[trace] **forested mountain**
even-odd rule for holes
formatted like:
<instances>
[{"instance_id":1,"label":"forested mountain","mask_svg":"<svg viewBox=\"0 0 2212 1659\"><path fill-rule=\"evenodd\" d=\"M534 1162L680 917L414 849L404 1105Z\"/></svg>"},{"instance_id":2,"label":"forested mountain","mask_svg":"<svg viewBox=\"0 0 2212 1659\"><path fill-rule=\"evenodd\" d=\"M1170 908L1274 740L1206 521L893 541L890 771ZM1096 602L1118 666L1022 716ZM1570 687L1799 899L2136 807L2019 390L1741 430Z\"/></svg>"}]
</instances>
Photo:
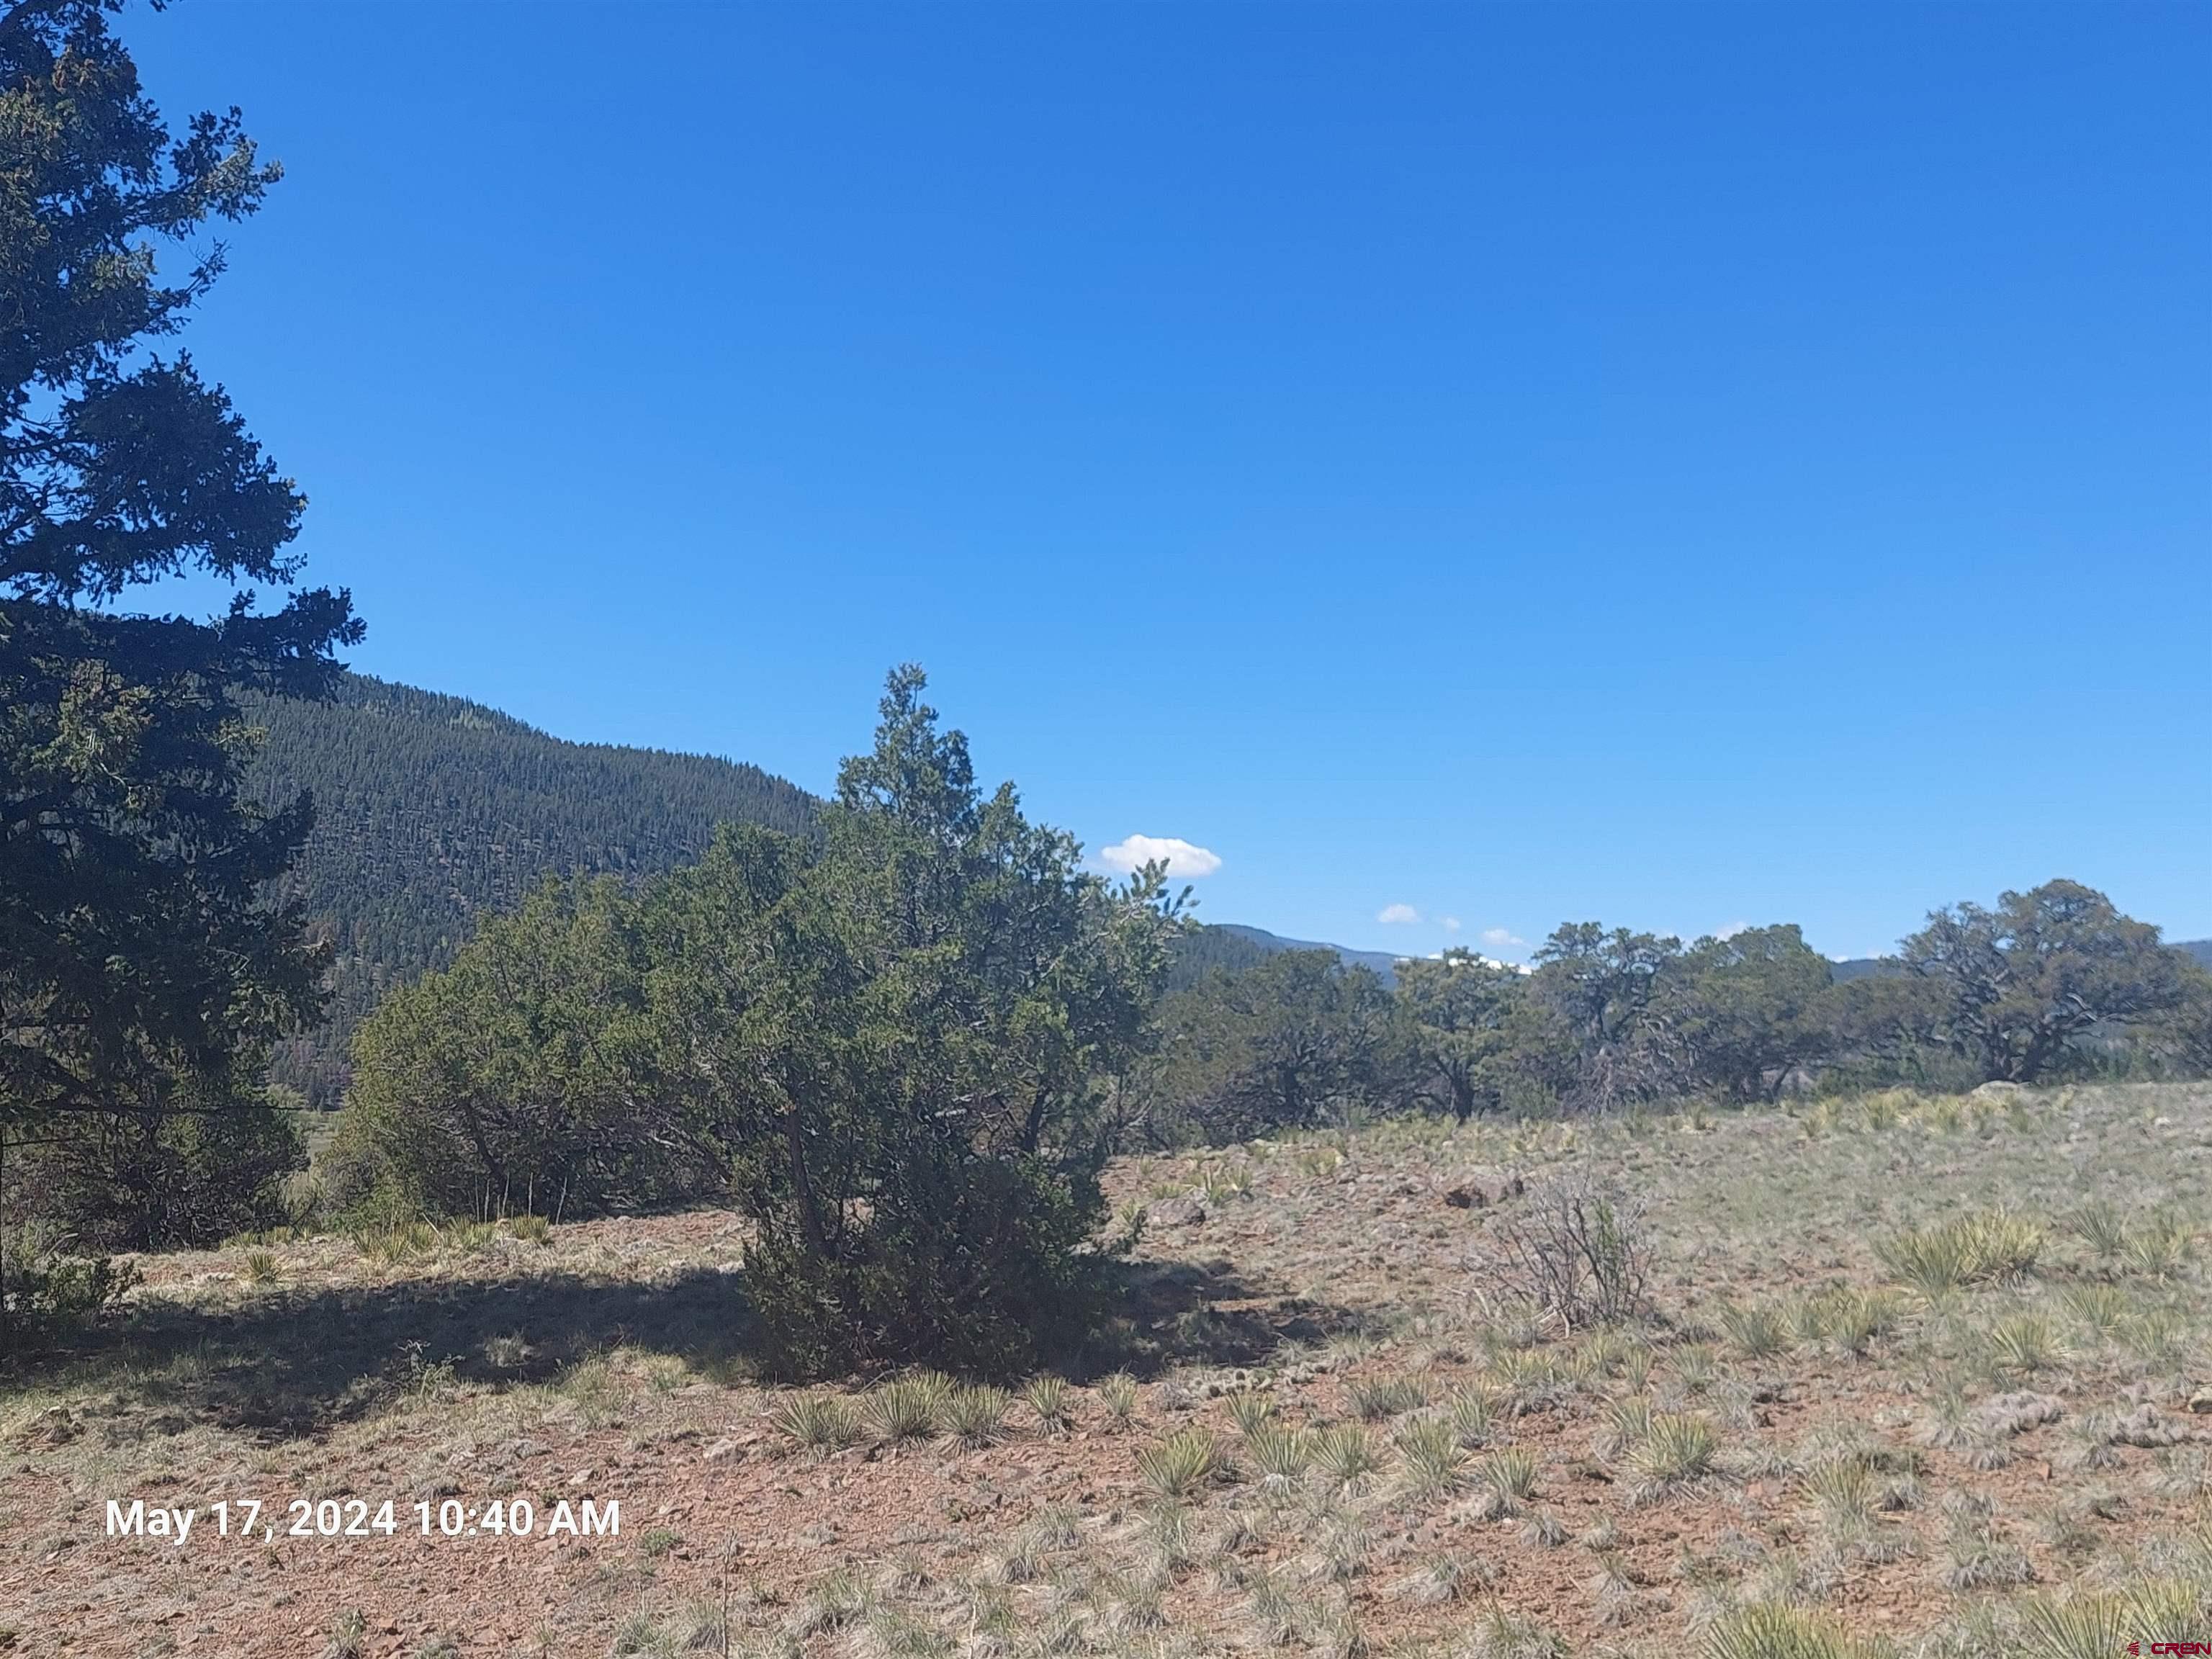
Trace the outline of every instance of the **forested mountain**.
<instances>
[{"instance_id":1,"label":"forested mountain","mask_svg":"<svg viewBox=\"0 0 2212 1659\"><path fill-rule=\"evenodd\" d=\"M801 789L756 768L708 757L562 741L482 704L349 674L331 702L261 700L249 712L268 736L250 774L254 793L273 802L309 789L317 802L317 824L289 884L337 950L330 1017L319 1030L284 1044L274 1072L319 1104L335 1104L343 1085L345 1048L354 1027L386 988L449 960L483 908L508 909L549 873L581 871L631 875L656 872L697 858L718 823L736 820L797 831L809 824L816 803Z\"/></svg>"}]
</instances>

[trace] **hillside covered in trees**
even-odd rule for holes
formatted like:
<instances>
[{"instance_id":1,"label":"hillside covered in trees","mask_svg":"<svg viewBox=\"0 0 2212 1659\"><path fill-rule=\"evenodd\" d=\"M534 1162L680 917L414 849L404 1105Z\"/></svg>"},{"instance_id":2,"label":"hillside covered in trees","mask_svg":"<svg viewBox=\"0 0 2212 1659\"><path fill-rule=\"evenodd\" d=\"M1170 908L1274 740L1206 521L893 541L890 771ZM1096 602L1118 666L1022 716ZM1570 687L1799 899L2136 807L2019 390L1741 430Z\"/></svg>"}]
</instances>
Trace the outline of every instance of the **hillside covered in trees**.
<instances>
[{"instance_id":1,"label":"hillside covered in trees","mask_svg":"<svg viewBox=\"0 0 2212 1659\"><path fill-rule=\"evenodd\" d=\"M510 910L547 875L580 872L636 877L697 860L720 823L751 823L795 833L810 825L817 803L802 789L757 768L709 757L563 741L506 714L468 701L349 673L325 703L266 697L248 702L249 716L267 735L247 774L250 790L264 802L281 803L306 789L316 802L316 825L285 886L335 948L329 1016L319 1027L281 1046L273 1074L319 1105L335 1105L343 1089L346 1044L362 1015L392 987L449 961L483 913Z\"/></svg>"}]
</instances>

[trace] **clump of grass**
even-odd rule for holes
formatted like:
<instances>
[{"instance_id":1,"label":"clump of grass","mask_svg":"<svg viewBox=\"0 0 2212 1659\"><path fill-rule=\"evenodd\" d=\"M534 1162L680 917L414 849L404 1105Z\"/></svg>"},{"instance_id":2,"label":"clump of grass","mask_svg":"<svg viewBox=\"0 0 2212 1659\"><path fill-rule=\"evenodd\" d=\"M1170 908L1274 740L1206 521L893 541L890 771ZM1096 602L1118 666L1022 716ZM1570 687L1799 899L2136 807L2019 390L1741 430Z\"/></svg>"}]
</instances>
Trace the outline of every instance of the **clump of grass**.
<instances>
[{"instance_id":1,"label":"clump of grass","mask_svg":"<svg viewBox=\"0 0 2212 1659\"><path fill-rule=\"evenodd\" d=\"M1855 1638L1833 1620L1812 1611L1773 1602L1753 1602L1723 1615L1707 1632L1704 1650L1705 1659L1875 1659L1884 1650Z\"/></svg>"},{"instance_id":2,"label":"clump of grass","mask_svg":"<svg viewBox=\"0 0 2212 1659\"><path fill-rule=\"evenodd\" d=\"M1563 1638L1537 1622L1494 1605L1473 1633L1469 1649L1471 1659L1565 1659L1570 1650Z\"/></svg>"},{"instance_id":3,"label":"clump of grass","mask_svg":"<svg viewBox=\"0 0 2212 1659\"><path fill-rule=\"evenodd\" d=\"M553 1224L548 1218L533 1213L507 1218L504 1224L509 1236L521 1242L539 1246L550 1245L553 1237Z\"/></svg>"},{"instance_id":4,"label":"clump of grass","mask_svg":"<svg viewBox=\"0 0 2212 1659\"><path fill-rule=\"evenodd\" d=\"M1267 1484L1279 1488L1294 1483L1304 1474L1314 1457L1311 1437L1301 1430L1285 1427L1264 1420L1245 1433L1245 1449L1252 1466Z\"/></svg>"},{"instance_id":5,"label":"clump of grass","mask_svg":"<svg viewBox=\"0 0 2212 1659\"><path fill-rule=\"evenodd\" d=\"M1719 1447L1719 1435L1711 1421L1699 1414L1684 1413L1661 1413L1653 1414L1643 1439L1627 1451L1624 1461L1634 1480L1633 1495L1641 1500L1656 1497L1711 1474Z\"/></svg>"},{"instance_id":6,"label":"clump of grass","mask_svg":"<svg viewBox=\"0 0 2212 1659\"><path fill-rule=\"evenodd\" d=\"M796 1447L822 1455L854 1444L860 1438L860 1425L851 1403L841 1395L805 1390L787 1395L772 1412L772 1425Z\"/></svg>"},{"instance_id":7,"label":"clump of grass","mask_svg":"<svg viewBox=\"0 0 2212 1659\"><path fill-rule=\"evenodd\" d=\"M1468 1456L1450 1421L1441 1418L1426 1417L1411 1420L1400 1429L1395 1440L1404 1467L1404 1486L1408 1495L1419 1502L1432 1501L1451 1495L1463 1485Z\"/></svg>"},{"instance_id":8,"label":"clump of grass","mask_svg":"<svg viewBox=\"0 0 2212 1659\"><path fill-rule=\"evenodd\" d=\"M1133 1425L1139 1402L1139 1388L1135 1379L1126 1371L1117 1371L1103 1378L1097 1386L1099 1400L1110 1421L1118 1427L1126 1428Z\"/></svg>"},{"instance_id":9,"label":"clump of grass","mask_svg":"<svg viewBox=\"0 0 2212 1659\"><path fill-rule=\"evenodd\" d=\"M2010 1370L2030 1372L2051 1368L2059 1358L2060 1346L2055 1327L2046 1315L2024 1311L1997 1321L1990 1328L1987 1339L1989 1351L1998 1364Z\"/></svg>"},{"instance_id":10,"label":"clump of grass","mask_svg":"<svg viewBox=\"0 0 2212 1659\"><path fill-rule=\"evenodd\" d=\"M2043 1229L2002 1206L1917 1229L1909 1229L1875 1243L1875 1253L1892 1275L1932 1299L1966 1284L1984 1280L2007 1280L2023 1277L2033 1269L2044 1243Z\"/></svg>"},{"instance_id":11,"label":"clump of grass","mask_svg":"<svg viewBox=\"0 0 2212 1659\"><path fill-rule=\"evenodd\" d=\"M1830 1340L1848 1354L1864 1354L1874 1338L1892 1329L1904 1311L1902 1300L1895 1291L1840 1285L1802 1304L1797 1314L1798 1327L1806 1335Z\"/></svg>"},{"instance_id":12,"label":"clump of grass","mask_svg":"<svg viewBox=\"0 0 2212 1659\"><path fill-rule=\"evenodd\" d=\"M958 1446L973 1450L995 1443L1003 1434L1005 1416L1011 1405L1011 1397L1006 1390L991 1385L956 1385L946 1394L941 1414L945 1434Z\"/></svg>"},{"instance_id":13,"label":"clump of grass","mask_svg":"<svg viewBox=\"0 0 2212 1659\"><path fill-rule=\"evenodd\" d=\"M1594 1438L1594 1450L1602 1458L1613 1459L1642 1443L1650 1433L1653 1417L1653 1405L1646 1396L1630 1395L1613 1402L1607 1409L1605 1421Z\"/></svg>"},{"instance_id":14,"label":"clump of grass","mask_svg":"<svg viewBox=\"0 0 2212 1659\"><path fill-rule=\"evenodd\" d=\"M243 1276L246 1282L257 1285L267 1285L276 1283L281 1275L275 1253L266 1249L254 1249L248 1252L244 1261Z\"/></svg>"},{"instance_id":15,"label":"clump of grass","mask_svg":"<svg viewBox=\"0 0 2212 1659\"><path fill-rule=\"evenodd\" d=\"M2127 1292L2114 1285L2085 1282L2068 1285L2060 1292L2060 1300L2069 1314L2099 1341L2112 1341L2120 1332L2133 1304Z\"/></svg>"},{"instance_id":16,"label":"clump of grass","mask_svg":"<svg viewBox=\"0 0 2212 1659\"><path fill-rule=\"evenodd\" d=\"M1536 1409L1559 1397L1560 1380L1557 1365L1550 1354L1539 1349L1503 1348L1489 1358L1487 1370L1506 1408L1516 1415Z\"/></svg>"},{"instance_id":17,"label":"clump of grass","mask_svg":"<svg viewBox=\"0 0 2212 1659\"><path fill-rule=\"evenodd\" d=\"M1536 1489L1537 1467L1534 1454L1525 1448L1509 1448L1492 1453L1477 1466L1476 1477L1485 1489L1486 1513L1496 1518L1519 1513Z\"/></svg>"},{"instance_id":18,"label":"clump of grass","mask_svg":"<svg viewBox=\"0 0 2212 1659\"><path fill-rule=\"evenodd\" d=\"M1479 1386L1455 1391L1446 1402L1446 1414L1460 1445L1472 1449L1487 1444L1492 1434L1492 1404L1488 1392Z\"/></svg>"},{"instance_id":19,"label":"clump of grass","mask_svg":"<svg viewBox=\"0 0 2212 1659\"><path fill-rule=\"evenodd\" d=\"M1227 1402L1230 1416L1240 1432L1249 1439L1257 1430L1271 1422L1275 1413L1274 1401L1268 1395L1246 1389L1231 1395Z\"/></svg>"},{"instance_id":20,"label":"clump of grass","mask_svg":"<svg viewBox=\"0 0 2212 1659\"><path fill-rule=\"evenodd\" d=\"M941 1373L925 1371L890 1378L871 1390L862 1403L862 1412L878 1440L892 1444L930 1437L939 1431L942 1416L955 1385Z\"/></svg>"},{"instance_id":21,"label":"clump of grass","mask_svg":"<svg viewBox=\"0 0 2212 1659\"><path fill-rule=\"evenodd\" d=\"M2123 1261L2130 1271L2160 1279L2171 1277L2185 1265L2194 1249L2195 1233L2182 1217L2171 1212L2156 1214L2128 1229L2122 1252Z\"/></svg>"},{"instance_id":22,"label":"clump of grass","mask_svg":"<svg viewBox=\"0 0 2212 1659\"><path fill-rule=\"evenodd\" d=\"M360 1609L349 1609L340 1613L335 1620L323 1650L323 1659L363 1659L368 1650L368 1632L365 1615Z\"/></svg>"},{"instance_id":23,"label":"clump of grass","mask_svg":"<svg viewBox=\"0 0 2212 1659\"><path fill-rule=\"evenodd\" d=\"M1766 1358L1779 1352L1788 1344L1788 1325L1780 1310L1767 1303L1742 1305L1724 1303L1718 1311L1718 1321L1729 1342L1747 1358Z\"/></svg>"},{"instance_id":24,"label":"clump of grass","mask_svg":"<svg viewBox=\"0 0 2212 1659\"><path fill-rule=\"evenodd\" d=\"M1194 1425L1137 1452L1135 1461L1139 1474L1159 1497L1169 1499L1187 1499L1226 1472L1226 1462L1212 1431Z\"/></svg>"},{"instance_id":25,"label":"clump of grass","mask_svg":"<svg viewBox=\"0 0 2212 1659\"><path fill-rule=\"evenodd\" d=\"M2128 1229L2126 1215L2111 1200L2100 1199L2082 1204L2065 1217L2065 1225L2087 1246L2094 1260L2106 1263L2115 1262L2120 1256L2127 1243Z\"/></svg>"},{"instance_id":26,"label":"clump of grass","mask_svg":"<svg viewBox=\"0 0 2212 1659\"><path fill-rule=\"evenodd\" d=\"M1335 1425L1316 1434L1312 1441L1313 1465L1333 1486L1340 1490L1352 1486L1379 1467L1379 1460L1368 1431L1358 1423Z\"/></svg>"},{"instance_id":27,"label":"clump of grass","mask_svg":"<svg viewBox=\"0 0 2212 1659\"><path fill-rule=\"evenodd\" d=\"M1364 1422L1382 1421L1420 1408L1428 1403L1427 1386L1416 1376L1398 1376L1365 1382L1353 1382L1346 1385L1347 1396L1357 1416Z\"/></svg>"},{"instance_id":28,"label":"clump of grass","mask_svg":"<svg viewBox=\"0 0 2212 1659\"><path fill-rule=\"evenodd\" d=\"M1031 1379L1024 1389L1024 1400L1044 1434L1055 1437L1066 1433L1073 1424L1072 1389L1063 1378L1047 1373Z\"/></svg>"}]
</instances>

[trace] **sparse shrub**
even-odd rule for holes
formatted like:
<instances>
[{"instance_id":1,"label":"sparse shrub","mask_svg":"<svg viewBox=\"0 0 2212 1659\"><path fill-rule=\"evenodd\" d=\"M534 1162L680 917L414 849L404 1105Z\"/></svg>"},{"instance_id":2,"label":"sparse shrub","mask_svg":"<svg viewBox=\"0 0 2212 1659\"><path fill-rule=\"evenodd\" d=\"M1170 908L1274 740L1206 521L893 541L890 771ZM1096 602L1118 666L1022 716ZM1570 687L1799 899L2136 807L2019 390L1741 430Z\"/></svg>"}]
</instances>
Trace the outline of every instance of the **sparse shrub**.
<instances>
[{"instance_id":1,"label":"sparse shrub","mask_svg":"<svg viewBox=\"0 0 2212 1659\"><path fill-rule=\"evenodd\" d=\"M957 1385L947 1393L940 1413L946 1434L959 1447L973 1449L994 1443L1000 1437L1012 1398L1006 1390L991 1385Z\"/></svg>"},{"instance_id":2,"label":"sparse shrub","mask_svg":"<svg viewBox=\"0 0 2212 1659\"><path fill-rule=\"evenodd\" d=\"M1195 1425L1177 1431L1152 1445L1139 1449L1135 1460L1139 1473L1156 1493L1166 1499L1187 1499L1224 1473L1227 1466L1212 1431Z\"/></svg>"},{"instance_id":3,"label":"sparse shrub","mask_svg":"<svg viewBox=\"0 0 2212 1659\"><path fill-rule=\"evenodd\" d=\"M1474 1631L1471 1644L1473 1659L1565 1659L1570 1650L1563 1638L1530 1620L1494 1605Z\"/></svg>"},{"instance_id":4,"label":"sparse shrub","mask_svg":"<svg viewBox=\"0 0 2212 1659\"><path fill-rule=\"evenodd\" d=\"M842 1395L825 1392L805 1391L787 1394L774 1409L770 1420L776 1430L796 1446L821 1455L856 1443L860 1433L859 1420L850 1403Z\"/></svg>"},{"instance_id":5,"label":"sparse shrub","mask_svg":"<svg viewBox=\"0 0 2212 1659\"><path fill-rule=\"evenodd\" d=\"M335 1620L323 1650L324 1659L363 1659L368 1650L368 1631L365 1615L360 1609L349 1609L340 1613Z\"/></svg>"},{"instance_id":6,"label":"sparse shrub","mask_svg":"<svg viewBox=\"0 0 2212 1659\"><path fill-rule=\"evenodd\" d=\"M1569 1330L1626 1321L1647 1311L1650 1250L1642 1203L1583 1173L1561 1178L1529 1193L1527 1202L1494 1224L1490 1237L1497 1249L1486 1271L1504 1295L1532 1303Z\"/></svg>"}]
</instances>

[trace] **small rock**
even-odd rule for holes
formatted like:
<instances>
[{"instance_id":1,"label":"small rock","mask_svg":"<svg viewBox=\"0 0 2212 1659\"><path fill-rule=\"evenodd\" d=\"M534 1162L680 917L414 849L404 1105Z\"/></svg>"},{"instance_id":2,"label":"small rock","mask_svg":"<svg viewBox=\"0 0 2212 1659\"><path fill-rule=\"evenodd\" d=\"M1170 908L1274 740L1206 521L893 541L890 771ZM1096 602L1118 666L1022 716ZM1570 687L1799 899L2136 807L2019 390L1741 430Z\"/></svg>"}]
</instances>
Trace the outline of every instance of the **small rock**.
<instances>
[{"instance_id":1,"label":"small rock","mask_svg":"<svg viewBox=\"0 0 2212 1659\"><path fill-rule=\"evenodd\" d=\"M702 1454L702 1461L712 1462L724 1460L733 1455L737 1449L736 1441L726 1437L716 1441L706 1448Z\"/></svg>"},{"instance_id":2,"label":"small rock","mask_svg":"<svg viewBox=\"0 0 2212 1659\"><path fill-rule=\"evenodd\" d=\"M1147 1219L1156 1224L1165 1226L1196 1225L1206 1221L1208 1212L1204 1203L1194 1196L1183 1195L1167 1199L1153 1204L1147 1208Z\"/></svg>"},{"instance_id":3,"label":"small rock","mask_svg":"<svg viewBox=\"0 0 2212 1659\"><path fill-rule=\"evenodd\" d=\"M1981 1084L1969 1092L1968 1098L1982 1100L2007 1100L2023 1093L2023 1085L2015 1082L2002 1080L1991 1080Z\"/></svg>"},{"instance_id":4,"label":"small rock","mask_svg":"<svg viewBox=\"0 0 2212 1659\"><path fill-rule=\"evenodd\" d=\"M2201 1414L2212 1413L2212 1389L2203 1389L2192 1394L2187 1402L2187 1408L2191 1413Z\"/></svg>"}]
</instances>

